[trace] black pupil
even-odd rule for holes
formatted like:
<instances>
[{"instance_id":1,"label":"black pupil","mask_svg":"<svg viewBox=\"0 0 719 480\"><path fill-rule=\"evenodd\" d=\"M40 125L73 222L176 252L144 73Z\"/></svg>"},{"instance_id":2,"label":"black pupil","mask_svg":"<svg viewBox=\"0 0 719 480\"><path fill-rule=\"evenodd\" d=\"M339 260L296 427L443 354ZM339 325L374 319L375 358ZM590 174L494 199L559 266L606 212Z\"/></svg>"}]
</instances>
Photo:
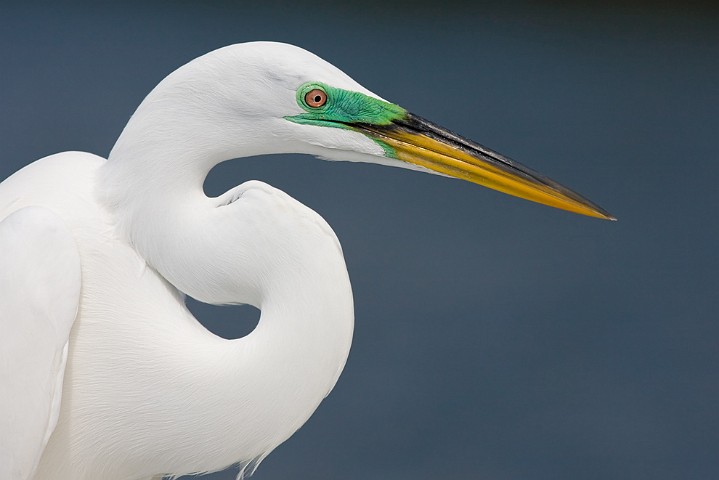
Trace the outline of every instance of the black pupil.
<instances>
[{"instance_id":1,"label":"black pupil","mask_svg":"<svg viewBox=\"0 0 719 480\"><path fill-rule=\"evenodd\" d=\"M314 97L314 101L317 103L321 102L322 97L319 94Z\"/></svg>"}]
</instances>

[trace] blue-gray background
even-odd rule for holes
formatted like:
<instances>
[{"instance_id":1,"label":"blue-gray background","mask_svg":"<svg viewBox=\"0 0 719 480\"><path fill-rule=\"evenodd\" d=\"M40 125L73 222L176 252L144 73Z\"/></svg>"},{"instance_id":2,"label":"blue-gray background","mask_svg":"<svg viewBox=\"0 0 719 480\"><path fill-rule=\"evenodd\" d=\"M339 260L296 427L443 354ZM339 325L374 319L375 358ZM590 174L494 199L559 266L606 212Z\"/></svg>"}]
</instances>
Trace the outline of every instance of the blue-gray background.
<instances>
[{"instance_id":1,"label":"blue-gray background","mask_svg":"<svg viewBox=\"0 0 719 480\"><path fill-rule=\"evenodd\" d=\"M716 9L632 4L628 6L589 4L572 8L556 3L486 7L447 1L436 4L361 2L347 6L321 1L288 5L272 2L56 5L0 4L0 179L40 156L76 148L106 155L133 110L153 86L174 68L218 46L264 38L294 43L319 54L380 95L548 174L601 204L621 219L614 223L585 218L511 198L467 183L418 173L366 165L325 162L298 156L256 158L224 164L212 173L206 189L214 195L252 177L272 183L321 213L335 229L343 244L356 298L356 336L347 367L335 390L303 428L262 463L257 480L288 479L702 479L719 478L719 337L717 289L719 86L719 17ZM255 311L192 306L216 333L235 337L253 326ZM229 480L234 474L226 471L212 478Z\"/></svg>"}]
</instances>

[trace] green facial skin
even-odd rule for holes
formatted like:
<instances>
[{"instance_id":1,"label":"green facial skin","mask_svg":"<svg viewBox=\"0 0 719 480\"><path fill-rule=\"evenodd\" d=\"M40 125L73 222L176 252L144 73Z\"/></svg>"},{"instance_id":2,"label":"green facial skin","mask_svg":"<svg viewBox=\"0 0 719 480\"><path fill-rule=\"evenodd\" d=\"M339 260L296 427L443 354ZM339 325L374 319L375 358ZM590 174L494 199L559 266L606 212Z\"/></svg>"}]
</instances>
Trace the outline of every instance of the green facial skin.
<instances>
[{"instance_id":1,"label":"green facial skin","mask_svg":"<svg viewBox=\"0 0 719 480\"><path fill-rule=\"evenodd\" d=\"M360 131L353 127L353 124L364 124L376 126L389 126L393 121L405 118L407 114L406 110L394 104L365 95L361 93L337 88L318 82L305 83L298 89L296 95L297 104L307 112L297 115L284 117L290 121L301 124L339 128ZM319 89L325 92L327 96L327 102L321 107L310 107L305 101L306 94L314 89ZM371 138L385 150L386 157L394 157L394 152L392 148L379 140Z\"/></svg>"}]
</instances>

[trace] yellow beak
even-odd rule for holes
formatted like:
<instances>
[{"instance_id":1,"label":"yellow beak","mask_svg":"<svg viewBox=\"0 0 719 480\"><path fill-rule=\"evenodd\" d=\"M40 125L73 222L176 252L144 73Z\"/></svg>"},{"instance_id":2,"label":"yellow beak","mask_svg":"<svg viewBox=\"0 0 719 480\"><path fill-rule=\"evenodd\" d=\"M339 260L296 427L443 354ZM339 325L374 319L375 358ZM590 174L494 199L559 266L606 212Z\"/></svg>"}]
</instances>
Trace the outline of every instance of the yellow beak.
<instances>
[{"instance_id":1,"label":"yellow beak","mask_svg":"<svg viewBox=\"0 0 719 480\"><path fill-rule=\"evenodd\" d=\"M535 172L524 166L485 147L455 134L415 115L409 114L404 118L385 126L380 126L365 124L353 125L388 146L396 159L442 174L462 179L512 195L542 204L584 215L610 220L617 220L602 208L578 194L554 181Z\"/></svg>"}]
</instances>

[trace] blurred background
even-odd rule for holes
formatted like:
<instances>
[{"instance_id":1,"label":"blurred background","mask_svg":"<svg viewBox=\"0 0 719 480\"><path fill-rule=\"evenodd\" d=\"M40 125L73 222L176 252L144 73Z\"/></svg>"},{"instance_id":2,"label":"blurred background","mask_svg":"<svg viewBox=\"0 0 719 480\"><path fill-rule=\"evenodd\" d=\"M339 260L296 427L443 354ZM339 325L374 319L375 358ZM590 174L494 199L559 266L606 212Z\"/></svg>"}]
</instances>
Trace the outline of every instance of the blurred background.
<instances>
[{"instance_id":1,"label":"blurred background","mask_svg":"<svg viewBox=\"0 0 719 480\"><path fill-rule=\"evenodd\" d=\"M336 388L302 429L266 459L254 477L258 480L293 479L708 479L719 478L719 405L718 239L719 9L713 6L645 3L503 3L501 7L469 2L317 2L142 2L67 4L0 3L0 179L42 156L65 150L85 150L106 156L137 104L165 75L193 58L224 45L252 40L275 40L297 44L330 61L380 96L516 159L586 195L620 218L614 223L581 217L522 201L460 181L369 165L325 162L302 156L261 157L225 163L212 171L205 188L214 196L248 179L260 179L279 187L320 213L333 226L343 245L356 299L356 336L347 367ZM252 330L259 313L248 308L207 307L193 302L192 308L207 327L228 339ZM237 471L227 470L209 478L233 479Z\"/></svg>"}]
</instances>

